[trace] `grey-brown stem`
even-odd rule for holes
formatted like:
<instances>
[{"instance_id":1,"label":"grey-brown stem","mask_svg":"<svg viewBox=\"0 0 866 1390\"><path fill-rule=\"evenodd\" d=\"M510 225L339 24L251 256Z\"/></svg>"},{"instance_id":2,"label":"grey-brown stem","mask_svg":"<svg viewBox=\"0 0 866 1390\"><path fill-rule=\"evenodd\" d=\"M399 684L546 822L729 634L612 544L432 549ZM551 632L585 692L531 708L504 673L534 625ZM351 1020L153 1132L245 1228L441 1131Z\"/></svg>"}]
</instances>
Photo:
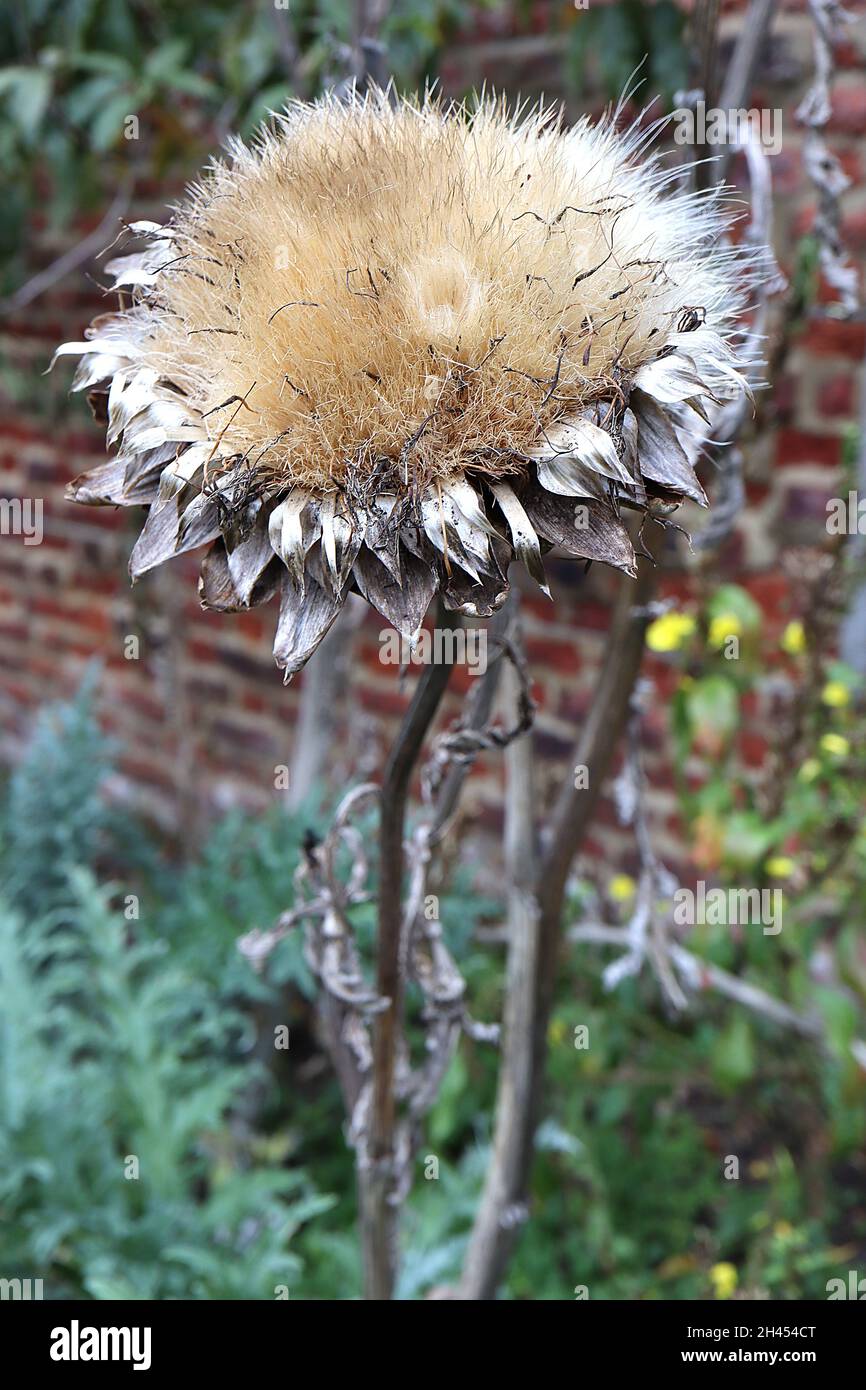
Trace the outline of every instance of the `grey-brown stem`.
<instances>
[{"instance_id":1,"label":"grey-brown stem","mask_svg":"<svg viewBox=\"0 0 866 1390\"><path fill-rule=\"evenodd\" d=\"M492 1155L458 1293L461 1299L474 1300L492 1296L503 1272L516 1233L524 1218L523 1173L528 1161L524 1145L532 1139L521 1119L531 1111L532 1061L539 913L534 888L536 865L532 740L528 735L515 740L506 750L505 854L508 873L508 946L502 1055L498 1085ZM506 695L516 709L520 691L516 671L507 670Z\"/></svg>"},{"instance_id":2,"label":"grey-brown stem","mask_svg":"<svg viewBox=\"0 0 866 1390\"><path fill-rule=\"evenodd\" d=\"M404 831L409 785L426 735L434 719L451 674L451 664L433 662L424 669L387 761L382 787L379 844L380 856L376 986L379 997L390 1001L376 1017L373 1035L373 1077L368 1142L359 1175L365 1292L367 1299L384 1300L392 1298L397 1268L397 1113L396 1074L405 981L405 946L403 925ZM460 625L460 616L440 607L436 621L438 629L452 629Z\"/></svg>"}]
</instances>

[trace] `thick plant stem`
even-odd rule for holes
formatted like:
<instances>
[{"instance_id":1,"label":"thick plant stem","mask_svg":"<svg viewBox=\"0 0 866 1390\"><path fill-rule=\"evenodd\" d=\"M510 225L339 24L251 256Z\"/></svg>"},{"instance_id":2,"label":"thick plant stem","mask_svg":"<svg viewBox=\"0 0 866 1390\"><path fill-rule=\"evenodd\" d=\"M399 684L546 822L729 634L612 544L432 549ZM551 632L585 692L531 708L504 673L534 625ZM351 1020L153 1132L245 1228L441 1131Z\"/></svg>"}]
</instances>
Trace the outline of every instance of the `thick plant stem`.
<instances>
[{"instance_id":1,"label":"thick plant stem","mask_svg":"<svg viewBox=\"0 0 866 1390\"><path fill-rule=\"evenodd\" d=\"M533 886L536 870L532 739L528 735L514 741L506 752L505 856L508 873L508 948L502 1054L497 1095L492 1155L458 1293L460 1299L473 1300L492 1296L508 1257L513 1233L525 1216L525 1209L516 1199L527 1157L514 1138L526 1135L520 1119L531 1108L532 1052L528 1042L532 1035L537 967L539 912ZM515 707L520 693L516 674L509 670L507 692Z\"/></svg>"},{"instance_id":2,"label":"thick plant stem","mask_svg":"<svg viewBox=\"0 0 866 1390\"><path fill-rule=\"evenodd\" d=\"M390 753L383 779L379 833L380 867L377 955L377 994L390 1002L376 1017L373 1038L373 1075L367 1151L360 1173L361 1238L363 1253L365 1296L372 1301L392 1298L397 1272L398 1205L396 1191L397 1129L396 1076L405 981L406 949L403 928L404 829L409 786L425 737L435 717L451 673L451 664L433 664L425 668ZM459 627L460 617L440 607L436 622L439 629Z\"/></svg>"},{"instance_id":3,"label":"thick plant stem","mask_svg":"<svg viewBox=\"0 0 866 1390\"><path fill-rule=\"evenodd\" d=\"M649 615L647 609L656 582L653 559L643 557L636 582L623 579L610 631L605 660L596 686L590 711L573 750L573 768L585 768L586 776L567 776L551 817L550 832L529 889L522 883L512 896L507 998L504 1025L502 1073L498 1092L493 1155L472 1234L459 1296L468 1300L494 1299L527 1207L534 1135L540 1108L546 1057L546 1044L562 930L563 905L569 872L586 834L627 718L630 698L639 673ZM664 535L659 527L652 549L660 550Z\"/></svg>"}]
</instances>

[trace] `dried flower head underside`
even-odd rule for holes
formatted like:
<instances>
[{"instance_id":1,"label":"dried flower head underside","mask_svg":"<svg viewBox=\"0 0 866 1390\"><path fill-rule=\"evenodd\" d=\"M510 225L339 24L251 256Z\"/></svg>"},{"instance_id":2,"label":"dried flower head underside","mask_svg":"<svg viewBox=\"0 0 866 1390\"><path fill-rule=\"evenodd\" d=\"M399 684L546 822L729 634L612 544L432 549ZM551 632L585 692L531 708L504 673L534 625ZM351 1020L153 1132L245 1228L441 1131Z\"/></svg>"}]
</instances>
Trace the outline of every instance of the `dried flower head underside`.
<instances>
[{"instance_id":1,"label":"dried flower head underside","mask_svg":"<svg viewBox=\"0 0 866 1390\"><path fill-rule=\"evenodd\" d=\"M180 551L214 541L203 566L202 599L210 607L237 608L282 593L275 656L288 675L309 657L351 588L357 588L406 635L414 635L436 590L461 611L487 615L506 597L508 565L515 551L544 586L541 552L551 544L631 570L635 557L619 509L704 497L682 445L709 408L744 387L732 336L748 272L742 254L718 244L724 225L719 197L679 191L681 172L667 173L646 156L647 133L581 122L569 131L540 109L514 118L495 100L470 113L432 101L394 104L379 93L359 101L293 105L250 149L235 141L165 226L132 224L145 247L108 264L116 287L131 293L131 305L96 321L86 342L59 349L83 355L75 386L107 395L108 442L119 444L118 457L72 484L72 496L87 502L150 504L151 512L130 564L134 576Z\"/></svg>"}]
</instances>

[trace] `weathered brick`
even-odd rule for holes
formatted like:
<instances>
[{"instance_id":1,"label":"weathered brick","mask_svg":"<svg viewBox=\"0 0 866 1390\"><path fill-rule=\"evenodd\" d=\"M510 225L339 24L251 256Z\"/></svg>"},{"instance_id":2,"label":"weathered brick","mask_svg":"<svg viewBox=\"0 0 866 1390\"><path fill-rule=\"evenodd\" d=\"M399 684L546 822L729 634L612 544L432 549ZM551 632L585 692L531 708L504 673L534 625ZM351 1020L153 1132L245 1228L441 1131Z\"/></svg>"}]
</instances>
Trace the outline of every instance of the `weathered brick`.
<instances>
[{"instance_id":1,"label":"weathered brick","mask_svg":"<svg viewBox=\"0 0 866 1390\"><path fill-rule=\"evenodd\" d=\"M854 410L854 382L851 375L838 375L826 381L819 387L817 395L817 405L821 414L830 417L846 416L851 417Z\"/></svg>"},{"instance_id":2,"label":"weathered brick","mask_svg":"<svg viewBox=\"0 0 866 1390\"><path fill-rule=\"evenodd\" d=\"M785 427L778 432L776 454L778 465L782 467L803 464L815 464L827 467L837 467L841 459L841 449L839 437L834 435L821 435Z\"/></svg>"},{"instance_id":3,"label":"weathered brick","mask_svg":"<svg viewBox=\"0 0 866 1390\"><path fill-rule=\"evenodd\" d=\"M828 128L831 131L857 135L866 133L866 89L861 79L853 83L845 79L837 82L831 92L831 116Z\"/></svg>"},{"instance_id":4,"label":"weathered brick","mask_svg":"<svg viewBox=\"0 0 866 1390\"><path fill-rule=\"evenodd\" d=\"M855 321L846 321L829 317L816 317L811 320L798 341L808 352L817 356L838 356L847 358L859 364L862 360L866 349L866 323Z\"/></svg>"}]
</instances>

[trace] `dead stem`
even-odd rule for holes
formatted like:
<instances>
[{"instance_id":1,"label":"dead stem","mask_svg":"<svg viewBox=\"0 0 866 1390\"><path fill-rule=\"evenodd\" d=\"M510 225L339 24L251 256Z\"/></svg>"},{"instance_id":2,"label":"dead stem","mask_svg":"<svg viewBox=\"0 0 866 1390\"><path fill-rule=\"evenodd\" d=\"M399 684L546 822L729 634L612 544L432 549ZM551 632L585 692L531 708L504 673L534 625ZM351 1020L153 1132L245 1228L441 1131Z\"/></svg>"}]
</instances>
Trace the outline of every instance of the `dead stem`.
<instances>
[{"instance_id":1,"label":"dead stem","mask_svg":"<svg viewBox=\"0 0 866 1390\"><path fill-rule=\"evenodd\" d=\"M380 853L376 993L388 1003L376 1017L373 1033L373 1073L368 1148L360 1173L361 1234L366 1298L373 1300L389 1300L393 1295L397 1265L397 1121L396 1072L405 979L403 918L404 838L406 807L411 778L426 735L436 714L452 669L449 663L432 663L425 668L391 751L383 778L379 837ZM460 616L440 606L435 626L450 630L460 626Z\"/></svg>"}]
</instances>

